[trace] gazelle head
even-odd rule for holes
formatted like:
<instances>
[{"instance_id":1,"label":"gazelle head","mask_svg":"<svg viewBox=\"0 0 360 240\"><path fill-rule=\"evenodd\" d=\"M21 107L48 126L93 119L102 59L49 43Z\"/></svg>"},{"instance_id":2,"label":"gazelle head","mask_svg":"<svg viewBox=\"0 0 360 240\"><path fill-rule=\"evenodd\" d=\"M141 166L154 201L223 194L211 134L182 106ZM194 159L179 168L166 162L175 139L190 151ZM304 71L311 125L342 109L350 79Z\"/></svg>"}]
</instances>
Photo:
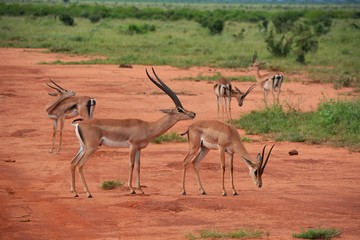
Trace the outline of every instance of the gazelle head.
<instances>
[{"instance_id":1,"label":"gazelle head","mask_svg":"<svg viewBox=\"0 0 360 240\"><path fill-rule=\"evenodd\" d=\"M232 90L232 94L235 95L238 102L238 105L241 107L243 104L243 102L245 98L252 90L256 85L257 84L253 84L246 92L243 92L235 86L235 89L237 90Z\"/></svg>"},{"instance_id":2,"label":"gazelle head","mask_svg":"<svg viewBox=\"0 0 360 240\"><path fill-rule=\"evenodd\" d=\"M258 52L259 51L255 50L253 56L252 61L249 67L248 66L248 71L252 70L253 69L260 68L260 67L265 65L267 63L263 62L258 62L257 59Z\"/></svg>"},{"instance_id":3,"label":"gazelle head","mask_svg":"<svg viewBox=\"0 0 360 240\"><path fill-rule=\"evenodd\" d=\"M56 96L60 95L62 99L65 99L76 95L76 92L69 90L67 90L63 88L54 81L50 79L51 83L55 86L49 85L51 84L46 83L49 87L57 91L55 92L47 93L51 96Z\"/></svg>"},{"instance_id":4,"label":"gazelle head","mask_svg":"<svg viewBox=\"0 0 360 240\"><path fill-rule=\"evenodd\" d=\"M191 119L195 118L196 114L194 112L186 110L182 105L179 99L175 93L160 79L153 68L152 69L153 73L157 80L158 81L155 80L151 77L146 68L146 73L149 79L159 88L171 98L175 105L175 107L174 108L166 109L161 109L160 111L164 113L172 115L176 120L184 120Z\"/></svg>"},{"instance_id":5,"label":"gazelle head","mask_svg":"<svg viewBox=\"0 0 360 240\"><path fill-rule=\"evenodd\" d=\"M266 145L265 145L262 151L262 154L259 153L257 156L257 163L255 163L248 159L243 156L242 155L243 158L247 163L249 167L250 171L250 175L252 178L257 187L260 188L262 187L262 175L268 161L273 148L276 145L273 145L270 149L265 161L264 162L264 157Z\"/></svg>"}]
</instances>

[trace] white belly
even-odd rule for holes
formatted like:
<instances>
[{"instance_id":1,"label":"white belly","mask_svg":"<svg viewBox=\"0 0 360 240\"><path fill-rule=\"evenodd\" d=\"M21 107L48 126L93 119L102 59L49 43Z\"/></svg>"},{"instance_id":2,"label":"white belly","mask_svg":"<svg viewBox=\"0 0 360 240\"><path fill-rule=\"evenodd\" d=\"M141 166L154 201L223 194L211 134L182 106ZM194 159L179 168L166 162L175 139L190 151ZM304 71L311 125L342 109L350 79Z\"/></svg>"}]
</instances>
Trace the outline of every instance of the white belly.
<instances>
[{"instance_id":1,"label":"white belly","mask_svg":"<svg viewBox=\"0 0 360 240\"><path fill-rule=\"evenodd\" d=\"M215 150L219 149L219 145L217 144L212 143L208 142L203 139L201 139L202 143L202 145L209 149L214 150Z\"/></svg>"},{"instance_id":2,"label":"white belly","mask_svg":"<svg viewBox=\"0 0 360 240\"><path fill-rule=\"evenodd\" d=\"M130 145L129 141L115 141L108 139L105 137L104 136L101 140L101 144L108 147L123 148L128 148Z\"/></svg>"}]
</instances>

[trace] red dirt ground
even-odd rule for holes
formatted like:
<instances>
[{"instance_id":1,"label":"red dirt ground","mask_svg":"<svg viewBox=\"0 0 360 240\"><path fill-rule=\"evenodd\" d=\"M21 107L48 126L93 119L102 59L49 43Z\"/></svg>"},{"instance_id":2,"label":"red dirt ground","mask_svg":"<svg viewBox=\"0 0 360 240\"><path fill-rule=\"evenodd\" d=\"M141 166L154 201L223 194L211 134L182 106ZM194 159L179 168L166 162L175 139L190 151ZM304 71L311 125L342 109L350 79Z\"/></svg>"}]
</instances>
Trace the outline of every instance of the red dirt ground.
<instances>
[{"instance_id":1,"label":"red dirt ground","mask_svg":"<svg viewBox=\"0 0 360 240\"><path fill-rule=\"evenodd\" d=\"M188 232L197 235L202 229L213 229L224 232L239 229L254 229L263 231L263 239L293 239L292 234L311 227L325 227L342 229L341 239L360 239L360 153L353 153L346 149L286 142L277 142L263 178L263 189L255 188L244 163L235 155L235 183L239 196L221 196L220 179L220 160L216 151L211 151L201 164L201 175L207 195L202 197L198 192L193 171L187 171L187 196L181 196L181 182L182 162L187 153L188 143L151 144L142 151L141 178L146 195L131 195L126 187L110 191L100 190L99 185L106 180L128 180L128 149L101 148L85 166L85 176L94 198L89 200L81 191L82 187L77 175L77 188L81 195L75 199L70 192L70 161L78 150L78 145L70 119L66 121L63 150L58 154L49 154L52 136L52 121L48 119L44 107L52 99L47 94L49 90L45 84L51 77L65 88L74 90L80 95L88 95L97 98L96 118L139 118L147 120L155 120L163 115L157 110L173 106L168 96L155 94L160 92L146 77L145 68L150 66L135 66L131 68L120 68L116 65L45 65L40 62L73 61L80 57L55 54L46 54L34 49L0 49L0 115L0 135L1 139L0 158L0 239L185 239ZM212 83L192 81L179 81L173 79L203 75L213 75L218 72L225 76L247 75L252 74L243 70L200 68L181 69L165 66L156 66L157 73L177 93L185 108L197 113L196 120L217 118L215 98L212 89ZM332 85L312 83L298 76L286 76L281 97L282 105L304 110L314 110L322 99L351 98L351 89L334 90ZM260 88L256 87L247 98L243 107L233 106L233 117L264 107ZM254 157L265 144L273 144L256 136L246 136L261 140L243 144ZM192 121L182 121L171 129L182 133ZM236 83L241 90L248 87L253 83ZM299 156L289 156L288 152L293 149L298 150ZM226 187L230 194L229 175L227 170ZM297 82L288 81L297 77Z\"/></svg>"}]
</instances>

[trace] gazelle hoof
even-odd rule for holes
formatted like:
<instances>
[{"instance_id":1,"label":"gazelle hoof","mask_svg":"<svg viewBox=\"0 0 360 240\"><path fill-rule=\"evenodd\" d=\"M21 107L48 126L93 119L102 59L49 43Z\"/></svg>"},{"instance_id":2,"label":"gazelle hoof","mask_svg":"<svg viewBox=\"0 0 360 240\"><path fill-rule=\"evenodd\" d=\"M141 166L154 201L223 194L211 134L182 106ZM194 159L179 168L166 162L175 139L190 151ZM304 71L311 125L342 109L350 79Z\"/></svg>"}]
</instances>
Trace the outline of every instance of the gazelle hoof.
<instances>
[{"instance_id":1,"label":"gazelle hoof","mask_svg":"<svg viewBox=\"0 0 360 240\"><path fill-rule=\"evenodd\" d=\"M233 196L235 196L239 194L237 192L233 192Z\"/></svg>"},{"instance_id":2,"label":"gazelle hoof","mask_svg":"<svg viewBox=\"0 0 360 240\"><path fill-rule=\"evenodd\" d=\"M89 195L88 198L93 198L93 196L91 195Z\"/></svg>"},{"instance_id":3,"label":"gazelle hoof","mask_svg":"<svg viewBox=\"0 0 360 240\"><path fill-rule=\"evenodd\" d=\"M204 191L200 194L202 195L206 195L206 192Z\"/></svg>"}]
</instances>

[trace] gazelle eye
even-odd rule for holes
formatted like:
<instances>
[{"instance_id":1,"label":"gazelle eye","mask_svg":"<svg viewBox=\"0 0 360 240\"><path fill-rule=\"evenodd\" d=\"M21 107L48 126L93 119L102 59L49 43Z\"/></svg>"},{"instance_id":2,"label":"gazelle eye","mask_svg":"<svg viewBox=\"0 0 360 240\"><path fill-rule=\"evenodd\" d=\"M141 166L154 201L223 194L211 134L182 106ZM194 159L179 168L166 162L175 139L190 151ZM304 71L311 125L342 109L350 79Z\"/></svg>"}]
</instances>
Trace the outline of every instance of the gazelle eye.
<instances>
[{"instance_id":1,"label":"gazelle eye","mask_svg":"<svg viewBox=\"0 0 360 240\"><path fill-rule=\"evenodd\" d=\"M179 113L184 113L184 110L180 107L177 108L177 109Z\"/></svg>"},{"instance_id":2,"label":"gazelle eye","mask_svg":"<svg viewBox=\"0 0 360 240\"><path fill-rule=\"evenodd\" d=\"M255 170L254 173L255 176L259 175L258 174L258 170Z\"/></svg>"}]
</instances>

